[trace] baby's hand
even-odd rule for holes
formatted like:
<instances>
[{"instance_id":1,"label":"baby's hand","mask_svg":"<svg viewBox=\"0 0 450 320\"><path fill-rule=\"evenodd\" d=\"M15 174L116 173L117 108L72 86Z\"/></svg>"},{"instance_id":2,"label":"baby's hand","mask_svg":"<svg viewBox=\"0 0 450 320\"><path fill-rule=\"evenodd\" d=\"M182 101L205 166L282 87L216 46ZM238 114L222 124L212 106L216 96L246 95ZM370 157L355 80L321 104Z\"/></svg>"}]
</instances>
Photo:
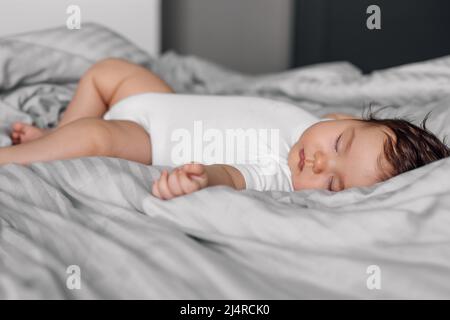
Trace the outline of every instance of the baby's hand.
<instances>
[{"instance_id":1,"label":"baby's hand","mask_svg":"<svg viewBox=\"0 0 450 320\"><path fill-rule=\"evenodd\" d=\"M175 169L169 174L167 170L164 170L158 180L153 183L152 190L153 195L163 200L168 200L178 196L189 194L208 186L208 177L204 165L200 164L186 164Z\"/></svg>"}]
</instances>

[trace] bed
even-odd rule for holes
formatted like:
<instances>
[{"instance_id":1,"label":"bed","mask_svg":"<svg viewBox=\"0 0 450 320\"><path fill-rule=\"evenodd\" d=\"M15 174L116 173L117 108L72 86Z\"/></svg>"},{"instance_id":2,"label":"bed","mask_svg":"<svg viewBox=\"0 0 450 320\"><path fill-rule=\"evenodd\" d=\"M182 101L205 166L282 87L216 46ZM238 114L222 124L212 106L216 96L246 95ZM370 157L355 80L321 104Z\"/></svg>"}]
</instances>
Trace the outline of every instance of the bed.
<instances>
[{"instance_id":1,"label":"bed","mask_svg":"<svg viewBox=\"0 0 450 320\"><path fill-rule=\"evenodd\" d=\"M227 187L215 187L169 201L162 201L150 195L150 186L163 168L108 157L88 157L76 159L32 164L28 166L9 164L0 167L0 299L67 299L381 299L450 298L450 159L444 159L370 187L348 189L338 193L321 190L307 190L293 193L279 192L235 191ZM102 58L119 57L142 65L157 73L179 93L263 96L291 102L319 116L331 112L345 112L360 116L364 106L390 106L379 113L381 117L404 116L417 123L433 109L427 126L441 138L450 133L450 56L381 70L365 75L356 67L346 62L323 63L274 74L251 76L233 71L194 56L183 56L173 52L153 56L102 24L87 23L76 34L64 28L47 29L1 38L0 43L0 90L1 146L10 145L9 126L15 120L32 122L41 127L55 126L73 94L78 80L87 68ZM80 287L69 286L73 267L78 267Z\"/></svg>"}]
</instances>

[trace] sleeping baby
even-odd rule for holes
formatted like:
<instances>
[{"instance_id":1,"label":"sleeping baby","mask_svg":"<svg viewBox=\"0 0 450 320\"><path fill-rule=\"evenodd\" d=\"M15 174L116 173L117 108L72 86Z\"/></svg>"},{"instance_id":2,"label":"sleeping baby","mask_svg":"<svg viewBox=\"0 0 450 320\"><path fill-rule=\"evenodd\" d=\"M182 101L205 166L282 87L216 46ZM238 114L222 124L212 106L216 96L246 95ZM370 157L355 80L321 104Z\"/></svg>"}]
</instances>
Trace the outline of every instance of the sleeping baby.
<instances>
[{"instance_id":1,"label":"sleeping baby","mask_svg":"<svg viewBox=\"0 0 450 320\"><path fill-rule=\"evenodd\" d=\"M224 185L239 190L243 189L293 191L307 189L326 189L335 193L348 188L369 186L450 155L450 149L425 127L426 117L420 127L401 119L376 119L372 113L364 119L344 114L327 114L321 119L294 105L285 102L255 97L175 94L165 82L147 69L123 60L110 58L96 63L82 77L74 96L56 128L43 129L21 122L13 123L11 137L14 145L0 149L0 164L13 163L26 164L34 162L66 159L89 156L117 157L149 165L159 165L175 167L172 171L164 170L153 184L151 192L156 197L166 200L211 186Z\"/></svg>"}]
</instances>

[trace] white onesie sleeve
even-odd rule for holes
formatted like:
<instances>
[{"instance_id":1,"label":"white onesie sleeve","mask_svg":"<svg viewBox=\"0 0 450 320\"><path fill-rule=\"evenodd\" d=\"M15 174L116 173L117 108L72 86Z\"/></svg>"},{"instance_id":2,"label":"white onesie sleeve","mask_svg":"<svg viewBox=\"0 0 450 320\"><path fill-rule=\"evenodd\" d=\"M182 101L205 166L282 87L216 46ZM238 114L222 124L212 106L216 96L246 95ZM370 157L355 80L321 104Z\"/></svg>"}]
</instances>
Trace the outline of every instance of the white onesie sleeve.
<instances>
[{"instance_id":1,"label":"white onesie sleeve","mask_svg":"<svg viewBox=\"0 0 450 320\"><path fill-rule=\"evenodd\" d=\"M243 175L246 185L246 189L250 189L260 191L285 191L289 192L294 190L293 189L290 171L287 165L283 165L278 163L269 170L267 166L259 164L230 164L234 167Z\"/></svg>"}]
</instances>

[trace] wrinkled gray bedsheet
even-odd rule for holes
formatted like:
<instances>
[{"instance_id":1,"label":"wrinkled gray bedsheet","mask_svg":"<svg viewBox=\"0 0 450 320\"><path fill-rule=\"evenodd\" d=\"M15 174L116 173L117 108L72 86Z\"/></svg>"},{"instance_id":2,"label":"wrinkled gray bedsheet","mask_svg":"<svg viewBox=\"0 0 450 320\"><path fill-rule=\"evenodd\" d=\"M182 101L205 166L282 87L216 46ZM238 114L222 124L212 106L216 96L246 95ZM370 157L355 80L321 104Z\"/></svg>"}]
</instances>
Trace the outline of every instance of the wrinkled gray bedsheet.
<instances>
[{"instance_id":1,"label":"wrinkled gray bedsheet","mask_svg":"<svg viewBox=\"0 0 450 320\"><path fill-rule=\"evenodd\" d=\"M149 194L152 179L158 176L160 168L112 158L91 157L23 166L14 164L0 166L0 298L81 298L224 299L397 298L450 298L450 160L446 159L367 188L353 188L334 194L324 190L309 190L295 193L243 191L238 192L225 187L215 187L169 201L158 200ZM195 57L180 56L170 51L159 57L151 57L119 35L97 24L84 24L82 30L51 29L0 39L0 90L1 146L9 145L8 129L12 121L23 120L45 128L54 126L70 100L80 76L95 61L110 56L121 57L143 65L158 73L179 92L254 95L290 101L318 115L338 111L361 115L364 105L390 106L380 112L380 116L405 116L418 124L428 111L433 110L427 126L442 138L450 132L450 56L362 75L357 68L346 62L322 64L275 74L256 76L243 75ZM67 268L72 265L80 266L81 289L69 290ZM378 276L380 289L369 290L366 284ZM377 265L382 273L368 274L367 268Z\"/></svg>"}]
</instances>

